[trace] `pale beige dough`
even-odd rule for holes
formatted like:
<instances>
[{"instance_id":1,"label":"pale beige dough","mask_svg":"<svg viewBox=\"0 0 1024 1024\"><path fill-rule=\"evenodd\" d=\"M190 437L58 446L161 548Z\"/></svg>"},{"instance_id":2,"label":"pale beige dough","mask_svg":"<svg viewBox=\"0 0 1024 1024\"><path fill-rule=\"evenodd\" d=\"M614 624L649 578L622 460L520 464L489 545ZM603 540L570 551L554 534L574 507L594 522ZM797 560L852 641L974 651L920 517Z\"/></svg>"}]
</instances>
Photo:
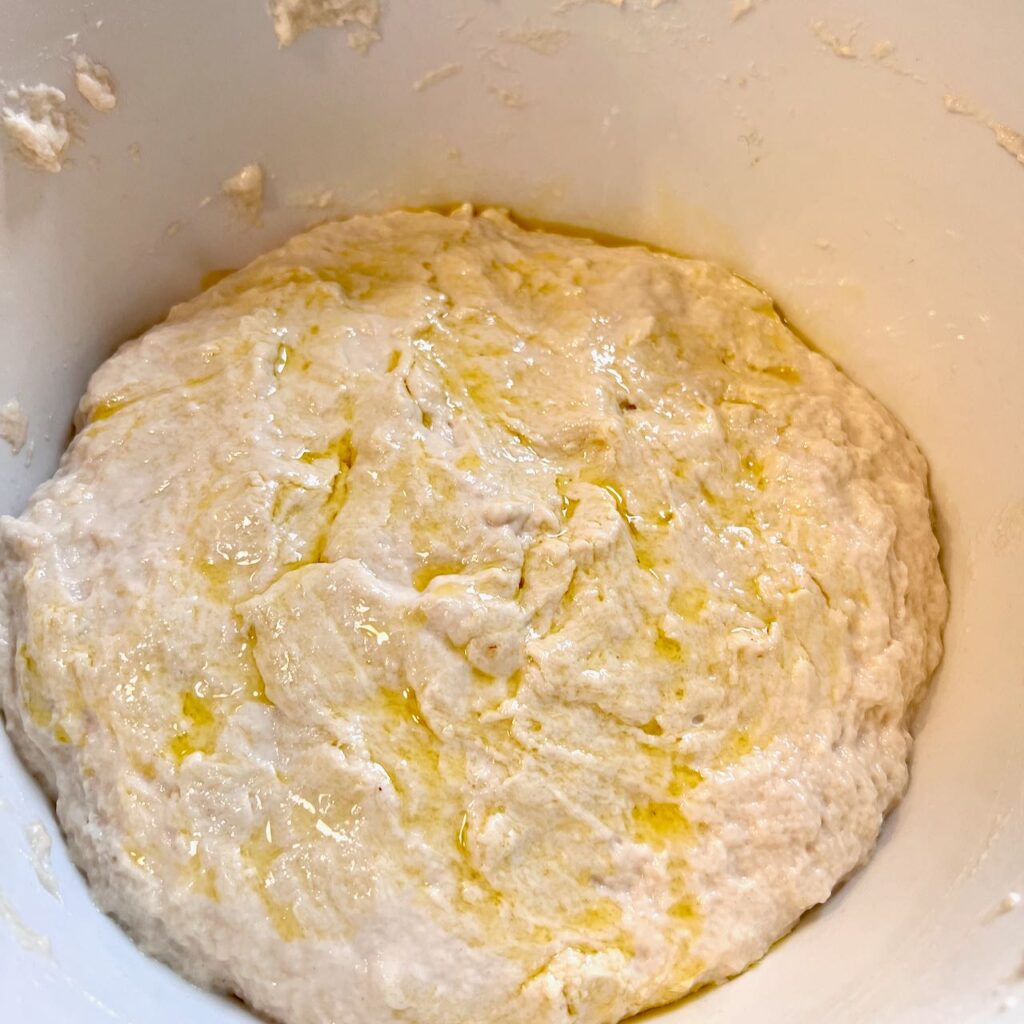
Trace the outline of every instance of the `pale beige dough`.
<instances>
[{"instance_id":1,"label":"pale beige dough","mask_svg":"<svg viewBox=\"0 0 1024 1024\"><path fill-rule=\"evenodd\" d=\"M79 432L55 478L40 489L22 518L0 524L0 690L13 738L52 791L71 850L101 905L122 920L142 946L201 983L231 990L280 1021L442 1024L610 1022L742 970L870 854L884 815L906 787L910 713L939 655L946 599L931 522L924 460L891 414L788 330L765 294L713 264L520 229L499 212L401 213L328 224L295 239L183 306L96 371L78 411Z\"/></svg>"}]
</instances>

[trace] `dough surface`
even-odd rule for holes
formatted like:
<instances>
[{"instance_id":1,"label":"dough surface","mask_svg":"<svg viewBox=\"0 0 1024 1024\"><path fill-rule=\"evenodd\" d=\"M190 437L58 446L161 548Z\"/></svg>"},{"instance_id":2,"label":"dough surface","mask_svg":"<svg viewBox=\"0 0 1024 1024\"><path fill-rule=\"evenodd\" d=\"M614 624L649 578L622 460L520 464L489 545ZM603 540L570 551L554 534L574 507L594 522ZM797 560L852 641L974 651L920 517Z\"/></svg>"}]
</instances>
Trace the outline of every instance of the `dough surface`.
<instances>
[{"instance_id":1,"label":"dough surface","mask_svg":"<svg viewBox=\"0 0 1024 1024\"><path fill-rule=\"evenodd\" d=\"M884 815L906 788L909 715L938 659L946 605L922 457L889 412L787 329L764 293L713 264L518 228L500 212L398 213L323 225L226 278L118 352L95 373L78 411L79 430L55 478L40 488L23 517L0 522L0 694L17 748L55 794L60 822L98 900L149 951L200 983L234 991L259 1010L288 1023L608 1024L745 968L871 853Z\"/></svg>"}]
</instances>

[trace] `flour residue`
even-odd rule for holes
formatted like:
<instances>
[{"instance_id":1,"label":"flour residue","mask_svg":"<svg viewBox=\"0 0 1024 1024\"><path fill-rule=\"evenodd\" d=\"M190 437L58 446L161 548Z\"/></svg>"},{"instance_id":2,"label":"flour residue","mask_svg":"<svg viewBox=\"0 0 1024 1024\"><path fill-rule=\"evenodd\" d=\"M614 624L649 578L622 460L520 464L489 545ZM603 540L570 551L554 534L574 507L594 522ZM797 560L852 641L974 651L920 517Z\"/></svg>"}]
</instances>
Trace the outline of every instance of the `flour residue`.
<instances>
[{"instance_id":1,"label":"flour residue","mask_svg":"<svg viewBox=\"0 0 1024 1024\"><path fill-rule=\"evenodd\" d=\"M563 29L552 26L535 26L528 22L518 29L505 29L500 34L502 39L511 43L524 46L538 54L546 56L552 56L561 50L569 40L571 34Z\"/></svg>"},{"instance_id":2,"label":"flour residue","mask_svg":"<svg viewBox=\"0 0 1024 1024\"><path fill-rule=\"evenodd\" d=\"M108 68L81 54L76 54L74 65L74 79L77 90L96 111L108 112L114 109L117 103L116 89L112 75Z\"/></svg>"},{"instance_id":3,"label":"flour residue","mask_svg":"<svg viewBox=\"0 0 1024 1024\"><path fill-rule=\"evenodd\" d=\"M12 399L0 406L0 438L9 445L14 454L20 453L26 441L28 432L28 418L17 399Z\"/></svg>"},{"instance_id":4,"label":"flour residue","mask_svg":"<svg viewBox=\"0 0 1024 1024\"><path fill-rule=\"evenodd\" d=\"M256 162L244 167L235 174L222 181L221 191L234 205L238 213L254 224L260 223L263 208L264 174L262 167Z\"/></svg>"},{"instance_id":5,"label":"flour residue","mask_svg":"<svg viewBox=\"0 0 1024 1024\"><path fill-rule=\"evenodd\" d=\"M624 4L624 0L561 0L552 8L555 13L562 13L588 3L594 3L614 6L617 8L623 8Z\"/></svg>"},{"instance_id":6,"label":"flour residue","mask_svg":"<svg viewBox=\"0 0 1024 1024\"><path fill-rule=\"evenodd\" d=\"M7 102L0 110L0 123L20 154L34 166L54 174L61 170L72 138L65 109L66 95L58 88L41 83L33 86L22 85L5 93Z\"/></svg>"},{"instance_id":7,"label":"flour residue","mask_svg":"<svg viewBox=\"0 0 1024 1024\"><path fill-rule=\"evenodd\" d=\"M976 104L964 97L953 93L946 93L942 99L947 112L968 117L987 127L992 133L998 145L1016 159L1019 163L1024 164L1024 134L997 120L980 109Z\"/></svg>"},{"instance_id":8,"label":"flour residue","mask_svg":"<svg viewBox=\"0 0 1024 1024\"><path fill-rule=\"evenodd\" d=\"M756 8L753 0L733 0L731 7L730 18L734 23L749 14Z\"/></svg>"},{"instance_id":9,"label":"flour residue","mask_svg":"<svg viewBox=\"0 0 1024 1024\"><path fill-rule=\"evenodd\" d=\"M46 956L51 954L51 946L49 938L35 931L26 925L8 901L2 892L0 892L0 921L7 925L16 941L26 951Z\"/></svg>"},{"instance_id":10,"label":"flour residue","mask_svg":"<svg viewBox=\"0 0 1024 1024\"><path fill-rule=\"evenodd\" d=\"M930 85L928 81L911 68L902 65L895 59L896 45L889 39L879 39L869 47L856 45L857 27L853 28L843 34L836 32L822 20L811 23L812 31L821 44L836 57L865 64L872 63L888 71L910 78L919 84ZM1019 163L1024 165L1024 133L991 116L970 100L956 93L946 92L942 99L947 112L968 117L989 129L997 145L1012 156ZM736 0L736 4L745 4L753 0Z\"/></svg>"},{"instance_id":11,"label":"flour residue","mask_svg":"<svg viewBox=\"0 0 1024 1024\"><path fill-rule=\"evenodd\" d=\"M744 143L746 147L749 165L752 167L756 166L762 159L762 152L765 140L761 132L752 126L748 131L738 136L738 140Z\"/></svg>"},{"instance_id":12,"label":"flour residue","mask_svg":"<svg viewBox=\"0 0 1024 1024\"><path fill-rule=\"evenodd\" d=\"M621 10L634 12L655 10L674 0L560 0L550 8L554 14L562 14L586 4L592 4L604 6L611 6Z\"/></svg>"},{"instance_id":13,"label":"flour residue","mask_svg":"<svg viewBox=\"0 0 1024 1024\"><path fill-rule=\"evenodd\" d=\"M944 106L947 112L975 117L978 115L978 110L972 103L965 98L956 94L948 93L943 96Z\"/></svg>"},{"instance_id":14,"label":"flour residue","mask_svg":"<svg viewBox=\"0 0 1024 1024\"><path fill-rule=\"evenodd\" d=\"M338 194L332 189L320 188L303 190L291 193L287 200L289 206L318 210L324 210L330 207L339 205L340 201Z\"/></svg>"},{"instance_id":15,"label":"flour residue","mask_svg":"<svg viewBox=\"0 0 1024 1024\"><path fill-rule=\"evenodd\" d=\"M1021 903L1022 898L1020 893L1016 891L1011 891L1004 896L995 909L995 915L1000 916L1004 915L1016 909Z\"/></svg>"},{"instance_id":16,"label":"flour residue","mask_svg":"<svg viewBox=\"0 0 1024 1024\"><path fill-rule=\"evenodd\" d=\"M1024 133L1019 132L1000 122L993 121L988 124L995 137L997 144L1013 156L1024 165Z\"/></svg>"},{"instance_id":17,"label":"flour residue","mask_svg":"<svg viewBox=\"0 0 1024 1024\"><path fill-rule=\"evenodd\" d=\"M60 900L59 886L52 867L51 859L52 842L49 834L43 822L35 821L28 824L25 829L25 833L29 851L29 858L40 884L50 895Z\"/></svg>"},{"instance_id":18,"label":"flour residue","mask_svg":"<svg viewBox=\"0 0 1024 1024\"><path fill-rule=\"evenodd\" d=\"M892 73L911 79L920 84L927 84L925 80L911 68L902 65L895 59L896 47L890 39L879 39L870 45L857 43L858 30L856 26L841 34L828 26L824 21L819 20L811 24L811 30L823 47L837 57L867 65L872 63Z\"/></svg>"},{"instance_id":19,"label":"flour residue","mask_svg":"<svg viewBox=\"0 0 1024 1024\"><path fill-rule=\"evenodd\" d=\"M1024 502L1018 501L1005 506L995 520L992 538L993 546L999 551L1004 551L1012 547L1024 546Z\"/></svg>"},{"instance_id":20,"label":"flour residue","mask_svg":"<svg viewBox=\"0 0 1024 1024\"><path fill-rule=\"evenodd\" d=\"M380 15L380 0L271 0L269 8L275 33L281 47L289 46L302 35L313 29L327 27L345 28L348 44L355 51L365 54L374 43L381 39L377 31Z\"/></svg>"},{"instance_id":21,"label":"flour residue","mask_svg":"<svg viewBox=\"0 0 1024 1024\"><path fill-rule=\"evenodd\" d=\"M446 63L428 72L414 82L413 87L415 91L422 91L462 72L464 65L457 63Z\"/></svg>"},{"instance_id":22,"label":"flour residue","mask_svg":"<svg viewBox=\"0 0 1024 1024\"><path fill-rule=\"evenodd\" d=\"M506 57L498 50L488 47L481 51L483 58L504 72L515 73L516 70Z\"/></svg>"},{"instance_id":23,"label":"flour residue","mask_svg":"<svg viewBox=\"0 0 1024 1024\"><path fill-rule=\"evenodd\" d=\"M827 26L822 20L812 23L812 30L821 43L836 56L845 59L856 59L857 55L853 48L853 42L856 36L856 30L851 30L845 37L841 37Z\"/></svg>"},{"instance_id":24,"label":"flour residue","mask_svg":"<svg viewBox=\"0 0 1024 1024\"><path fill-rule=\"evenodd\" d=\"M507 88L492 86L490 90L500 101L503 105L511 109L520 109L526 106L527 102L520 88L516 87L511 88Z\"/></svg>"}]
</instances>

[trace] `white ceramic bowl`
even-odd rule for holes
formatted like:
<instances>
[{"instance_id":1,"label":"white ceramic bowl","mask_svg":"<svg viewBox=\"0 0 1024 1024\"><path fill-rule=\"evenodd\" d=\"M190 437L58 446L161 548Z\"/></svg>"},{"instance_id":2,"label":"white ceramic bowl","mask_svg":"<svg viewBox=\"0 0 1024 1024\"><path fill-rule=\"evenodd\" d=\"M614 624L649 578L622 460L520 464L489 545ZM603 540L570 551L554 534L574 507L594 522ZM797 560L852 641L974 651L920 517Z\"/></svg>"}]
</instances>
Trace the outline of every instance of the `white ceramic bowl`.
<instances>
[{"instance_id":1,"label":"white ceramic bowl","mask_svg":"<svg viewBox=\"0 0 1024 1024\"><path fill-rule=\"evenodd\" d=\"M897 413L929 456L952 603L945 658L921 717L910 793L889 822L875 858L754 971L664 1014L667 1022L921 1022L1023 1019L1024 906L998 914L1002 900L1024 885L1024 411L1024 166L998 145L985 117L1024 129L1024 8L1018 0L808 2L761 0L734 22L743 0L589 2L554 11L551 0L386 0L378 45L359 57L338 31L316 31L280 52L261 0L33 0L1 0L0 72L7 86L46 80L67 90L80 119L71 162L59 176L29 169L9 153L3 158L0 233L0 402L17 396L29 414L31 445L16 458L0 445L0 511L18 512L34 486L52 473L68 438L71 414L90 372L119 344L197 288L204 270L237 265L327 213L472 200L716 258L767 287L808 337ZM60 841L48 804L0 739L0 1017L5 1021L153 1024L247 1020L245 1009L194 988L144 956L92 904ZM270 176L263 228L244 228L216 195L222 178L257 159ZM80 50L110 66L122 97L114 113L96 114L75 97L68 63L75 32ZM37 819L53 833L60 903L39 886L27 855L26 824ZM526 25L564 29L559 52L547 56L501 36ZM24 950L4 921L9 911L53 943L50 957ZM301 191L334 188L338 205L315 211L291 204ZM417 92L414 81L450 61L462 72ZM946 92L974 102L979 117L952 115L943 108Z\"/></svg>"}]
</instances>

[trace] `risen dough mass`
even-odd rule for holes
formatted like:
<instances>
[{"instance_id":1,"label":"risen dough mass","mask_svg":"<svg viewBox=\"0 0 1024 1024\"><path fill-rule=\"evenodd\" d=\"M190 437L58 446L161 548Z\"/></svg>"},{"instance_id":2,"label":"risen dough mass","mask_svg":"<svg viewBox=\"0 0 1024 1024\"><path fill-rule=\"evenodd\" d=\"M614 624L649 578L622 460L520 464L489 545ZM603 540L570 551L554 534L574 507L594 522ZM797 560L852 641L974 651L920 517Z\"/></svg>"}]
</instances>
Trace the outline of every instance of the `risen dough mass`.
<instances>
[{"instance_id":1,"label":"risen dough mass","mask_svg":"<svg viewBox=\"0 0 1024 1024\"><path fill-rule=\"evenodd\" d=\"M295 1024L610 1022L743 969L870 854L883 818L907 784L908 716L938 658L946 603L921 456L891 414L786 329L765 294L713 264L520 229L498 212L401 213L328 224L299 237L187 303L96 371L78 412L79 431L55 478L40 488L23 518L2 520L0 682L9 727L23 755L56 795L59 820L100 904L124 923L141 946L200 983L234 991L268 1015Z\"/></svg>"}]
</instances>

